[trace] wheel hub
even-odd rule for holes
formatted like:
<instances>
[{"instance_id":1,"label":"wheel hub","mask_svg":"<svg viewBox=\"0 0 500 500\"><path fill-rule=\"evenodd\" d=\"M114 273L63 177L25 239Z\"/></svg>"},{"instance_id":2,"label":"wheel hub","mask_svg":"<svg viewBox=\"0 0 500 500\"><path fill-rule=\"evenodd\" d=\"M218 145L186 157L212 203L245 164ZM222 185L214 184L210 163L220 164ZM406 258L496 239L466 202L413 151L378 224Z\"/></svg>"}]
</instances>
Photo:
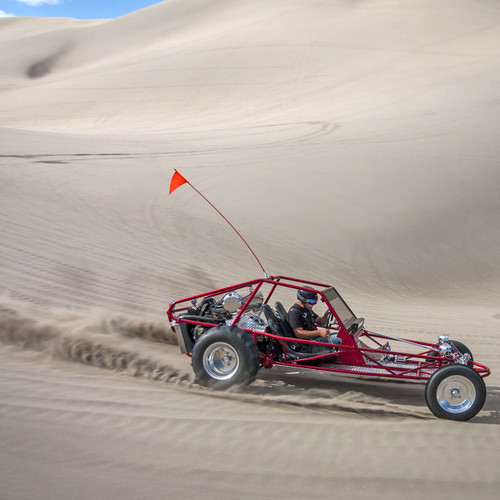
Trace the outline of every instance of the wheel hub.
<instances>
[{"instance_id":1,"label":"wheel hub","mask_svg":"<svg viewBox=\"0 0 500 500\"><path fill-rule=\"evenodd\" d=\"M237 372L240 364L238 355L235 349L230 344L223 342L217 342L207 348L203 356L203 365L206 372L213 378L219 380L227 380L234 376Z\"/></svg>"},{"instance_id":2,"label":"wheel hub","mask_svg":"<svg viewBox=\"0 0 500 500\"><path fill-rule=\"evenodd\" d=\"M476 399L476 391L474 386L469 379L463 376L456 375L445 379L439 384L437 391L437 399L440 406L445 410L451 413L462 413L472 407Z\"/></svg>"}]
</instances>

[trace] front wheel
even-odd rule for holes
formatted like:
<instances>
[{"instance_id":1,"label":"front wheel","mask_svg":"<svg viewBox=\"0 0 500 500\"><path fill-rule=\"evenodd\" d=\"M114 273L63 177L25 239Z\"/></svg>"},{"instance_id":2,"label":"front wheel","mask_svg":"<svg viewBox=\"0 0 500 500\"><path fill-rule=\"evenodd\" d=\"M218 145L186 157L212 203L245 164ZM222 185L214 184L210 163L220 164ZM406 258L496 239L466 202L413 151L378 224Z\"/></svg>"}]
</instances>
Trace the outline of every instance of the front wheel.
<instances>
[{"instance_id":1,"label":"front wheel","mask_svg":"<svg viewBox=\"0 0 500 500\"><path fill-rule=\"evenodd\" d=\"M192 366L198 382L202 385L222 389L234 386L246 386L255 380L259 366L259 351L251 335L235 327L221 326L211 329L200 337L194 346L192 354Z\"/></svg>"},{"instance_id":2,"label":"front wheel","mask_svg":"<svg viewBox=\"0 0 500 500\"><path fill-rule=\"evenodd\" d=\"M467 354L469 355L469 359L467 363L467 365L472 367L474 359L472 353L468 347L464 344L458 341L453 340L448 342L454 348L461 354ZM429 355L435 357L439 356L439 352L435 350L433 350L428 353ZM430 362L434 360L429 359L429 363Z\"/></svg>"},{"instance_id":3,"label":"front wheel","mask_svg":"<svg viewBox=\"0 0 500 500\"><path fill-rule=\"evenodd\" d=\"M474 361L472 353L468 347L464 344L458 341L453 340L453 341L448 342L461 354L467 354L470 356L468 364L472 365L473 361Z\"/></svg>"},{"instance_id":4,"label":"front wheel","mask_svg":"<svg viewBox=\"0 0 500 500\"><path fill-rule=\"evenodd\" d=\"M425 391L425 397L427 405L434 415L440 418L462 421L468 420L474 417L482 408L484 404L486 396L486 389L484 381L480 375L468 366L456 364L451 364L438 369L430 378L427 383Z\"/></svg>"}]
</instances>

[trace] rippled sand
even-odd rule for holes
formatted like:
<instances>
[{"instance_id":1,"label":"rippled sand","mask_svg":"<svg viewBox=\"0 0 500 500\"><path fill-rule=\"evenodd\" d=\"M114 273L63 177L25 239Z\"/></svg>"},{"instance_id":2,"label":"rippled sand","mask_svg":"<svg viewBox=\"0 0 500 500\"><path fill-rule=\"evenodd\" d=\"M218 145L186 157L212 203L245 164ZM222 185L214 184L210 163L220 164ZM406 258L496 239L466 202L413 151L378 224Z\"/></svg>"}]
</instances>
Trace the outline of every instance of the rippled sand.
<instances>
[{"instance_id":1,"label":"rippled sand","mask_svg":"<svg viewBox=\"0 0 500 500\"><path fill-rule=\"evenodd\" d=\"M500 384L498 355L500 351L500 174L498 137L500 109L500 8L495 1L385 2L171 0L115 20L0 18L0 425L2 498L312 498L472 498L498 498ZM174 167L206 195L246 237L268 272L334 283L370 329L431 342L444 333L470 346L476 360L492 368L485 407L470 423L436 420L425 405L422 384L405 384L281 368L262 370L247 391L216 392L197 386L188 358L181 355L164 314L169 301L259 276L259 266L229 227L188 185L167 196Z\"/></svg>"}]
</instances>

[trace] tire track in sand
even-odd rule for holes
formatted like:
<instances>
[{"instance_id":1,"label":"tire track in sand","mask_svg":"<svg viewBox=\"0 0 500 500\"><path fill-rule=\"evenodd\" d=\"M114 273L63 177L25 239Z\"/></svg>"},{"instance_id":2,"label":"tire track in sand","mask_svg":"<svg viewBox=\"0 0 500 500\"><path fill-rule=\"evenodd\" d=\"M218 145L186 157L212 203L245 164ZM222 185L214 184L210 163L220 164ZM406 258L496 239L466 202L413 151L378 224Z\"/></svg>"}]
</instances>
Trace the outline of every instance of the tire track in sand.
<instances>
[{"instance_id":1,"label":"tire track in sand","mask_svg":"<svg viewBox=\"0 0 500 500\"><path fill-rule=\"evenodd\" d=\"M282 369L261 370L256 382L243 390L218 391L199 387L196 383L188 358L179 355L175 337L167 323L119 315L110 316L101 311L85 314L62 310L41 313L13 303L0 305L0 342L16 346L21 349L40 352L49 358L69 360L102 368L126 375L163 383L211 397L226 400L235 400L256 404L303 407L312 410L334 412L341 411L365 416L431 418L424 405L420 387L415 387L407 392L402 402L392 397L394 390L387 385L362 385L351 379L346 381L321 372L317 374L302 373L298 375Z\"/></svg>"}]
</instances>

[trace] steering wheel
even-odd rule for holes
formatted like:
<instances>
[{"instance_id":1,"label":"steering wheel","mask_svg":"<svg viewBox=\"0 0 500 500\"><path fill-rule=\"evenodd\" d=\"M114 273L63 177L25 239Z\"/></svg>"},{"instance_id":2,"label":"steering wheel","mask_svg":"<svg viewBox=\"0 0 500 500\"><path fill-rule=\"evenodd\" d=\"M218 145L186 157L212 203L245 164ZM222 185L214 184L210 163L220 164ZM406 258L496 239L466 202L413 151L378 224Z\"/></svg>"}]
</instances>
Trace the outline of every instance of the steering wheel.
<instances>
[{"instance_id":1,"label":"steering wheel","mask_svg":"<svg viewBox=\"0 0 500 500\"><path fill-rule=\"evenodd\" d=\"M333 314L329 309L326 319L326 328L334 330L338 330L339 328L338 322L337 321L333 315Z\"/></svg>"}]
</instances>

